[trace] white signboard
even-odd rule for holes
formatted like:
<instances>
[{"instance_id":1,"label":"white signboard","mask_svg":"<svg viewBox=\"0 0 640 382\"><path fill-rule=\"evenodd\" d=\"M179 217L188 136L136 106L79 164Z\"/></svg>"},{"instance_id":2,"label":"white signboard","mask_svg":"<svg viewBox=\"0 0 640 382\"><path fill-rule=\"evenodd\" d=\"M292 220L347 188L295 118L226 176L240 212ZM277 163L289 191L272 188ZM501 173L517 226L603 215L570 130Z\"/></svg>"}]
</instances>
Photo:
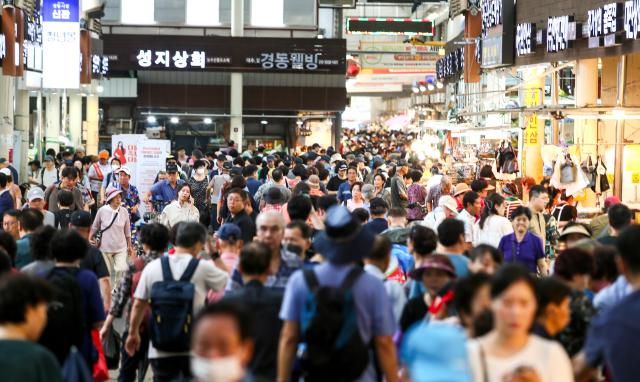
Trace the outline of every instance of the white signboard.
<instances>
[{"instance_id":1,"label":"white signboard","mask_svg":"<svg viewBox=\"0 0 640 382\"><path fill-rule=\"evenodd\" d=\"M79 88L80 82L80 35L79 12L79 0L44 0L42 9L43 25L43 88L63 89Z\"/></svg>"}]
</instances>

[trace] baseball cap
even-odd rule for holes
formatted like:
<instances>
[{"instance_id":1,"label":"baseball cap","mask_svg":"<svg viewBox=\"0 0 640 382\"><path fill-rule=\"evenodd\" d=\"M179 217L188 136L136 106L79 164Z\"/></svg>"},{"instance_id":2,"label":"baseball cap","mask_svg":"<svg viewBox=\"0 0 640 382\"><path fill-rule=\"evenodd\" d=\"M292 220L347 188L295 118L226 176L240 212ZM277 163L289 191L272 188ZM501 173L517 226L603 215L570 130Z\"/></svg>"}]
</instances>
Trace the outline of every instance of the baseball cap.
<instances>
[{"instance_id":1,"label":"baseball cap","mask_svg":"<svg viewBox=\"0 0 640 382\"><path fill-rule=\"evenodd\" d=\"M12 175L11 171L7 168L2 168L4 169L0 169L0 173L1 173L7 176L11 176Z\"/></svg>"},{"instance_id":2,"label":"baseball cap","mask_svg":"<svg viewBox=\"0 0 640 382\"><path fill-rule=\"evenodd\" d=\"M109 154L108 151L104 150L100 151L98 156L100 160L101 159L107 159L109 158Z\"/></svg>"},{"instance_id":3,"label":"baseball cap","mask_svg":"<svg viewBox=\"0 0 640 382\"><path fill-rule=\"evenodd\" d=\"M123 172L129 176L131 176L131 171L128 167L124 166L121 166L115 173L117 174Z\"/></svg>"},{"instance_id":4,"label":"baseball cap","mask_svg":"<svg viewBox=\"0 0 640 382\"><path fill-rule=\"evenodd\" d=\"M226 160L223 164L223 169L230 170L233 166L231 162L227 161Z\"/></svg>"},{"instance_id":5,"label":"baseball cap","mask_svg":"<svg viewBox=\"0 0 640 382\"><path fill-rule=\"evenodd\" d=\"M70 220L70 225L83 228L91 227L92 223L92 217L90 212L79 210L72 213Z\"/></svg>"},{"instance_id":6,"label":"baseball cap","mask_svg":"<svg viewBox=\"0 0 640 382\"><path fill-rule=\"evenodd\" d=\"M438 206L441 207L445 208L445 207L451 211L457 214L457 203L455 199L452 196L448 195L444 195L439 198Z\"/></svg>"},{"instance_id":7,"label":"baseball cap","mask_svg":"<svg viewBox=\"0 0 640 382\"><path fill-rule=\"evenodd\" d=\"M338 165L338 171L344 171L348 169L348 167L346 163L342 163Z\"/></svg>"},{"instance_id":8,"label":"baseball cap","mask_svg":"<svg viewBox=\"0 0 640 382\"><path fill-rule=\"evenodd\" d=\"M607 208L621 203L620 199L616 196L610 196L606 198L604 202L604 207Z\"/></svg>"},{"instance_id":9,"label":"baseball cap","mask_svg":"<svg viewBox=\"0 0 640 382\"><path fill-rule=\"evenodd\" d=\"M0 157L0 164L3 164L8 162L6 158L2 157Z\"/></svg>"},{"instance_id":10,"label":"baseball cap","mask_svg":"<svg viewBox=\"0 0 640 382\"><path fill-rule=\"evenodd\" d=\"M234 241L241 240L242 236L240 228L236 224L232 223L226 223L221 226L217 232L217 237L222 240L227 241Z\"/></svg>"},{"instance_id":11,"label":"baseball cap","mask_svg":"<svg viewBox=\"0 0 640 382\"><path fill-rule=\"evenodd\" d=\"M47 154L44 158L44 162L48 161L52 161L53 163L54 159L52 156L48 155Z\"/></svg>"},{"instance_id":12,"label":"baseball cap","mask_svg":"<svg viewBox=\"0 0 640 382\"><path fill-rule=\"evenodd\" d=\"M45 194L43 190L39 187L31 187L27 193L27 200L30 202L37 199L43 199L44 201Z\"/></svg>"},{"instance_id":13,"label":"baseball cap","mask_svg":"<svg viewBox=\"0 0 640 382\"><path fill-rule=\"evenodd\" d=\"M166 166L166 172L169 173L176 173L178 172L178 168L177 165L173 164L170 164Z\"/></svg>"}]
</instances>

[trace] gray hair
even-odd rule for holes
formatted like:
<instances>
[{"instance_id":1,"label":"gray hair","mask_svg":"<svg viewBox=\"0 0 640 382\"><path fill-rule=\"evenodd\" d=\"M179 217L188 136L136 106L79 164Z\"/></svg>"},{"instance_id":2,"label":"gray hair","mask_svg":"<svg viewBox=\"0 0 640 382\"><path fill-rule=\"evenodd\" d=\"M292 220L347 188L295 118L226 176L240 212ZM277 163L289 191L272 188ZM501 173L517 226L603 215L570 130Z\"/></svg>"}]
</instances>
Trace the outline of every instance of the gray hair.
<instances>
[{"instance_id":1,"label":"gray hair","mask_svg":"<svg viewBox=\"0 0 640 382\"><path fill-rule=\"evenodd\" d=\"M273 211L270 211L261 213L257 216L256 223L256 229L263 225L269 220L274 219L277 225L284 231L285 225L285 221L283 216L281 213Z\"/></svg>"},{"instance_id":2,"label":"gray hair","mask_svg":"<svg viewBox=\"0 0 640 382\"><path fill-rule=\"evenodd\" d=\"M449 176L444 175L443 177L442 175L441 183L440 181L442 187L453 186L451 178L447 177Z\"/></svg>"},{"instance_id":3,"label":"gray hair","mask_svg":"<svg viewBox=\"0 0 640 382\"><path fill-rule=\"evenodd\" d=\"M368 201L374 198L375 187L371 184L364 184L362 187L361 191L363 195L364 199Z\"/></svg>"}]
</instances>

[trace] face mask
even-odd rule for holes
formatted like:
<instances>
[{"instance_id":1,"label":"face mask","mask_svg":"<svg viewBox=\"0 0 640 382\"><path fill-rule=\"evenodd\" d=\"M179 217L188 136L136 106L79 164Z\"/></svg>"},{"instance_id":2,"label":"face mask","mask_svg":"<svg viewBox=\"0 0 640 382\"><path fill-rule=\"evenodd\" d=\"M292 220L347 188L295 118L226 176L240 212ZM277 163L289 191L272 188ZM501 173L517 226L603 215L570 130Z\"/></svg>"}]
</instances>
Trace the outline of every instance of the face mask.
<instances>
[{"instance_id":1,"label":"face mask","mask_svg":"<svg viewBox=\"0 0 640 382\"><path fill-rule=\"evenodd\" d=\"M287 244L285 247L286 250L295 254L298 256L301 256L303 251L303 248L299 246L292 244Z\"/></svg>"},{"instance_id":2,"label":"face mask","mask_svg":"<svg viewBox=\"0 0 640 382\"><path fill-rule=\"evenodd\" d=\"M233 382L239 381L244 375L244 371L239 360L235 357L227 357L215 359L193 356L190 363L193 376L200 381Z\"/></svg>"},{"instance_id":3,"label":"face mask","mask_svg":"<svg viewBox=\"0 0 640 382\"><path fill-rule=\"evenodd\" d=\"M111 165L112 171L115 171L119 169L120 167L119 165L113 164Z\"/></svg>"}]
</instances>

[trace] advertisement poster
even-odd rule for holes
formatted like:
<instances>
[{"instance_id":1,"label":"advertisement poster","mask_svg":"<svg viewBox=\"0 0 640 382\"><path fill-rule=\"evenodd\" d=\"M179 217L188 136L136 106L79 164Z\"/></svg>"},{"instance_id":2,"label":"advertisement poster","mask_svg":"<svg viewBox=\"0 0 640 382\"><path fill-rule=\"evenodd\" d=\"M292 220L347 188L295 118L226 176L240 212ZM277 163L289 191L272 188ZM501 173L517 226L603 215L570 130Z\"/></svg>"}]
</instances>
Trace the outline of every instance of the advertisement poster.
<instances>
[{"instance_id":1,"label":"advertisement poster","mask_svg":"<svg viewBox=\"0 0 640 382\"><path fill-rule=\"evenodd\" d=\"M145 135L125 134L112 136L112 149L113 157L117 158L121 161L122 165L128 167L132 173L131 183L137 187L140 195L149 190L153 184L158 171L164 170L166 157L170 151L170 141L164 140L148 139Z\"/></svg>"},{"instance_id":2,"label":"advertisement poster","mask_svg":"<svg viewBox=\"0 0 640 382\"><path fill-rule=\"evenodd\" d=\"M80 59L80 35L79 0L44 0L42 7L43 35L43 62L42 67L44 88L65 89L79 89L80 81L79 67Z\"/></svg>"}]
</instances>

